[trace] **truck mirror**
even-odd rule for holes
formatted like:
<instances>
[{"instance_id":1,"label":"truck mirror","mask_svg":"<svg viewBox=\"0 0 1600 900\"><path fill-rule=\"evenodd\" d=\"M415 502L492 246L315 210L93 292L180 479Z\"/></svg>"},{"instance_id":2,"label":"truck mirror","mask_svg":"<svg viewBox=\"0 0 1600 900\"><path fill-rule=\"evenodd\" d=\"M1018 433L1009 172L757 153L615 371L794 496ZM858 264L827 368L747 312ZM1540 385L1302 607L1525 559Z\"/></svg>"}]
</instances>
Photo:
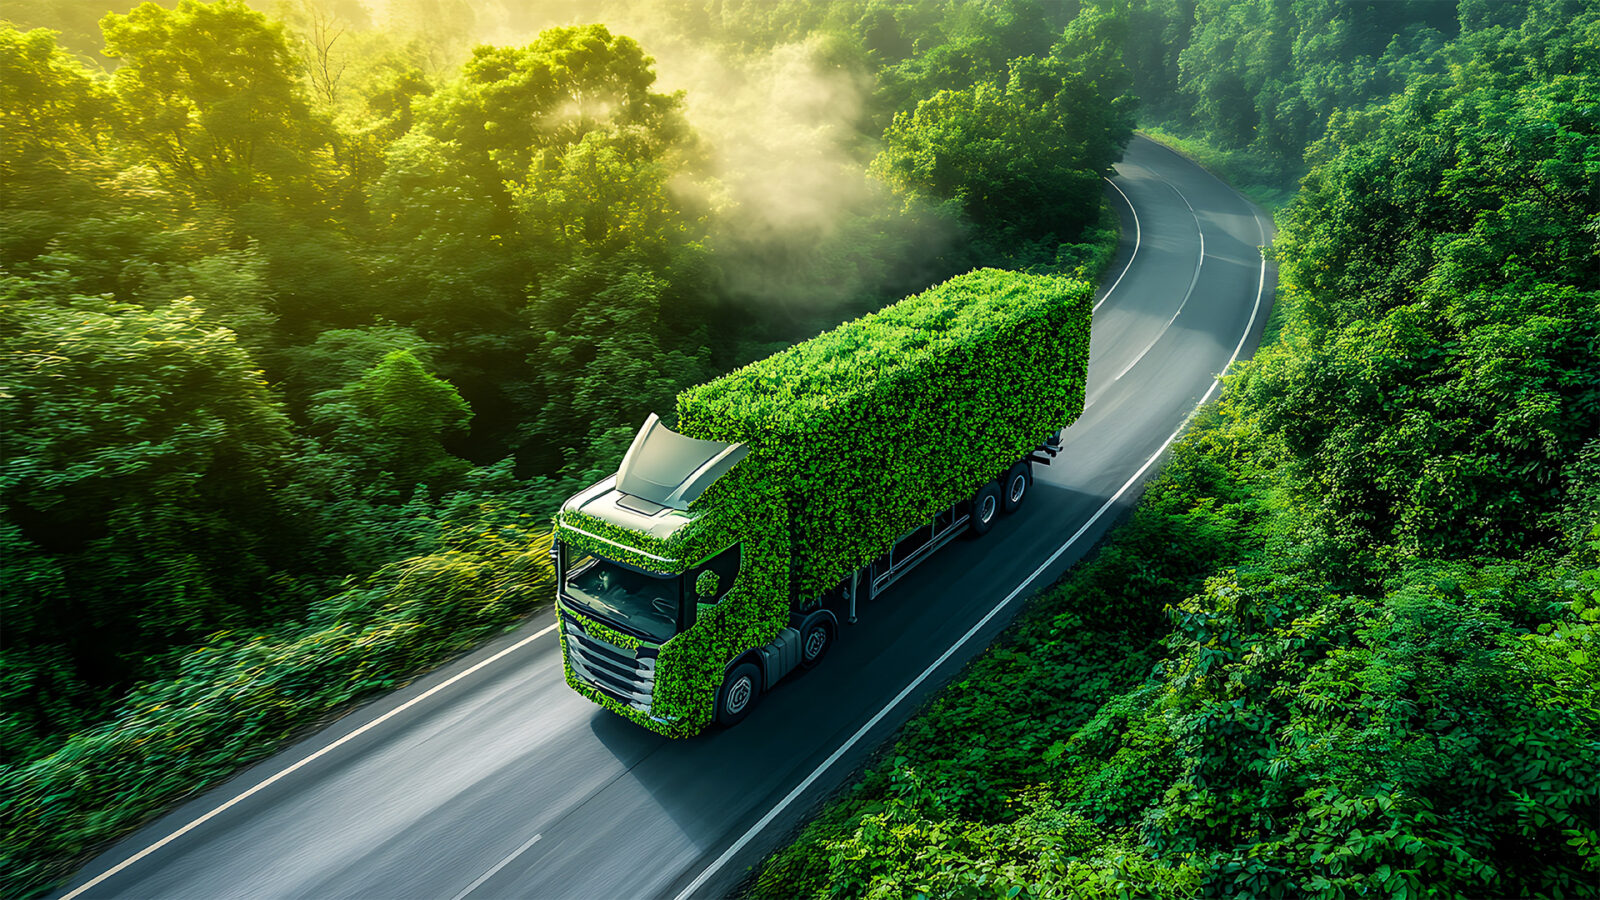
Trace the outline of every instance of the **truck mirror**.
<instances>
[{"instance_id":1,"label":"truck mirror","mask_svg":"<svg viewBox=\"0 0 1600 900\"><path fill-rule=\"evenodd\" d=\"M707 599L715 597L718 591L720 579L715 571L707 570L702 572L697 576L694 586L695 592L698 597Z\"/></svg>"}]
</instances>

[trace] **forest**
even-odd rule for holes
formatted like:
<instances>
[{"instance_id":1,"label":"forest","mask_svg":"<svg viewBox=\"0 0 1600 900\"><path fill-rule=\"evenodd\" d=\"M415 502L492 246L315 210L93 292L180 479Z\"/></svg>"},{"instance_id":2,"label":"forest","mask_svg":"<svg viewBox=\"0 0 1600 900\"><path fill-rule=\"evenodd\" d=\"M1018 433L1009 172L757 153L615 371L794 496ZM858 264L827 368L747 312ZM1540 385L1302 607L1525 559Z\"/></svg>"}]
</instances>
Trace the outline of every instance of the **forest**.
<instances>
[{"instance_id":1,"label":"forest","mask_svg":"<svg viewBox=\"0 0 1600 900\"><path fill-rule=\"evenodd\" d=\"M1600 878L1600 292L1600 8L1593 3L1459 4L1457 26L1439 20L1440 5L1375 4L1379 19L1361 21L1361 5L1263 2L1196 4L1193 20L1167 20L1180 90L1148 101L1177 119L1165 123L1237 170L1305 173L1279 220L1280 291L1268 335L1254 360L1229 375L1221 401L1202 412L1138 507L1088 561L1033 601L1009 632L921 710L855 784L764 865L749 892L756 897L1595 897Z\"/></svg>"},{"instance_id":2,"label":"forest","mask_svg":"<svg viewBox=\"0 0 1600 900\"><path fill-rule=\"evenodd\" d=\"M48 888L85 855L173 801L269 753L310 725L452 657L549 602L548 523L560 498L610 472L640 422L690 385L980 264L1044 272L1098 272L1116 238L1099 189L1135 124L1126 76L1113 52L1117 16L1024 3L476 4L447 0L150 3L108 10L103 0L8 4L0 34L0 403L6 428L1 476L0 881L7 896Z\"/></svg>"},{"instance_id":3,"label":"forest","mask_svg":"<svg viewBox=\"0 0 1600 900\"><path fill-rule=\"evenodd\" d=\"M463 0L186 0L109 8L103 0L6 3L0 28L0 503L0 893L29 894L59 882L86 853L359 699L390 688L515 623L548 599L547 527L556 502L613 467L639 422L687 387L975 266L1096 275L1114 236L1100 188L1136 125L1196 149L1264 201L1288 198L1274 255L1283 279L1268 341L1198 421L1134 516L912 723L857 787L766 866L753 891L772 896L1000 896L1256 894L1583 894L1600 878L1600 697L1600 439L1600 11L1592 0L1334 2L1330 0L844 0L468 3Z\"/></svg>"}]
</instances>

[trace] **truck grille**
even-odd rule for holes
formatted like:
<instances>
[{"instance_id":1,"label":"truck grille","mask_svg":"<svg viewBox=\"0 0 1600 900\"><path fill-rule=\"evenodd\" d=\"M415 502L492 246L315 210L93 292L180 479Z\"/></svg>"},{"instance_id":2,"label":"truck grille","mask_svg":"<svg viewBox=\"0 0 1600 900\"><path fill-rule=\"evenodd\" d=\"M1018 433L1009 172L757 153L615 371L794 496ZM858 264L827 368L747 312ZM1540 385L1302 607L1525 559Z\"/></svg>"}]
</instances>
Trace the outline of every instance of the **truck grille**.
<instances>
[{"instance_id":1,"label":"truck grille","mask_svg":"<svg viewBox=\"0 0 1600 900\"><path fill-rule=\"evenodd\" d=\"M587 683L640 711L649 712L654 687L656 658L638 658L633 651L620 648L586 632L576 618L562 611L561 622L567 644L568 662L574 672Z\"/></svg>"}]
</instances>

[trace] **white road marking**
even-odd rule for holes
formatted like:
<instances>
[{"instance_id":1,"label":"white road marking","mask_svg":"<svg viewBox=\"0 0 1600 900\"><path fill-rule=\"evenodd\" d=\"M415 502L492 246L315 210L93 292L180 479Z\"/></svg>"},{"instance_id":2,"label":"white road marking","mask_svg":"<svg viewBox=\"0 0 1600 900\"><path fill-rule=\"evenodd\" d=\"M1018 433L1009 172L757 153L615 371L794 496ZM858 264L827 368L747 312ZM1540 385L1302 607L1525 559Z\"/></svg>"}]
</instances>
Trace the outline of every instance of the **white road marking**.
<instances>
[{"instance_id":1,"label":"white road marking","mask_svg":"<svg viewBox=\"0 0 1600 900\"><path fill-rule=\"evenodd\" d=\"M1169 182L1163 182L1176 193L1188 208L1194 220L1199 238L1199 253L1189 286L1177 309L1169 320L1151 342L1123 369L1113 378L1113 382L1119 381L1155 347L1185 307L1198 281L1205 257L1205 245L1203 229L1199 222L1197 213L1182 192Z\"/></svg>"},{"instance_id":2,"label":"white road marking","mask_svg":"<svg viewBox=\"0 0 1600 900\"><path fill-rule=\"evenodd\" d=\"M452 898L452 900L462 900L475 890L512 861L530 848L542 838L542 834L536 834Z\"/></svg>"},{"instance_id":3,"label":"white road marking","mask_svg":"<svg viewBox=\"0 0 1600 900\"><path fill-rule=\"evenodd\" d=\"M439 684L273 775L154 843L64 896L61 900L72 900L241 802L334 750L436 694L556 629L557 624L552 624Z\"/></svg>"},{"instance_id":4,"label":"white road marking","mask_svg":"<svg viewBox=\"0 0 1600 900\"><path fill-rule=\"evenodd\" d=\"M1142 227L1135 207L1124 191L1109 178L1105 178L1108 184L1122 196L1132 215L1136 226L1135 247L1123 269L1116 279L1101 298L1092 308L1091 313L1097 312L1102 305L1109 299L1130 269L1142 243ZM1088 399L1080 413L1087 411L1095 403L1094 399Z\"/></svg>"},{"instance_id":5,"label":"white road marking","mask_svg":"<svg viewBox=\"0 0 1600 900\"><path fill-rule=\"evenodd\" d=\"M1169 182L1163 182L1175 192L1184 203L1196 220L1198 228L1198 218L1192 205L1187 199L1185 195L1174 185Z\"/></svg>"},{"instance_id":6,"label":"white road marking","mask_svg":"<svg viewBox=\"0 0 1600 900\"><path fill-rule=\"evenodd\" d=\"M1107 301L1130 269L1142 243L1142 230L1136 209L1126 194L1111 179L1106 178L1107 183L1121 195L1133 216L1136 228L1135 245L1134 250L1121 273L1102 297L1092 308L1091 313L1097 312L1101 306Z\"/></svg>"},{"instance_id":7,"label":"white road marking","mask_svg":"<svg viewBox=\"0 0 1600 900\"><path fill-rule=\"evenodd\" d=\"M1019 595L1093 526L1144 474L1161 457L1187 426L1187 420L1179 426L1125 483L1074 534L1031 574L859 729L682 890L674 900L687 900L800 796L828 769L865 736L921 684ZM1248 323L1230 359L1223 369L1223 375L1235 363L1257 319L1264 290L1266 259L1262 257L1257 295ZM1204 406L1221 384L1220 378L1214 378L1211 385L1196 406ZM1265 241L1265 231L1258 216L1253 212L1263 245Z\"/></svg>"},{"instance_id":8,"label":"white road marking","mask_svg":"<svg viewBox=\"0 0 1600 900\"><path fill-rule=\"evenodd\" d=\"M1245 329L1221 375L1226 375L1228 370L1238 358L1243 346L1254 326L1259 312L1264 286L1266 267L1265 247L1266 235L1259 216L1252 211L1252 216L1258 228L1258 249L1262 256L1259 272L1257 297ZM1198 405L1202 405L1221 382L1219 376Z\"/></svg>"},{"instance_id":9,"label":"white road marking","mask_svg":"<svg viewBox=\"0 0 1600 900\"><path fill-rule=\"evenodd\" d=\"M1194 289L1197 284L1205 256L1203 232L1200 237L1200 247L1196 265L1188 288L1177 309L1150 343L1126 366L1113 378L1113 382L1118 381L1134 368L1159 342L1184 308Z\"/></svg>"}]
</instances>

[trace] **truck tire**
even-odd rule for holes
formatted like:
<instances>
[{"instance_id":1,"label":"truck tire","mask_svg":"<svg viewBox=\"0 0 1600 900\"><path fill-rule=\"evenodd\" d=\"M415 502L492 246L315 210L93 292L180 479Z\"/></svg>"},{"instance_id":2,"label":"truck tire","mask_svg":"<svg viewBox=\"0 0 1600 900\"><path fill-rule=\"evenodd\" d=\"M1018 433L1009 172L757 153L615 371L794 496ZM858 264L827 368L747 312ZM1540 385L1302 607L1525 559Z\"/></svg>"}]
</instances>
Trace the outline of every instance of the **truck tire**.
<instances>
[{"instance_id":1,"label":"truck tire","mask_svg":"<svg viewBox=\"0 0 1600 900\"><path fill-rule=\"evenodd\" d=\"M1019 461L1010 468L1003 479L1002 509L1004 513L1011 514L1021 507L1031 487L1032 476L1029 464L1025 461Z\"/></svg>"},{"instance_id":2,"label":"truck tire","mask_svg":"<svg viewBox=\"0 0 1600 900\"><path fill-rule=\"evenodd\" d=\"M729 671L717 695L716 716L718 723L726 727L731 727L742 721L757 704L760 694L761 672L753 663L741 663Z\"/></svg>"},{"instance_id":3,"label":"truck tire","mask_svg":"<svg viewBox=\"0 0 1600 900\"><path fill-rule=\"evenodd\" d=\"M991 481L983 486L973 497L969 529L971 534L976 537L987 534L998 520L1001 510L1001 492L999 483Z\"/></svg>"},{"instance_id":4,"label":"truck tire","mask_svg":"<svg viewBox=\"0 0 1600 900\"><path fill-rule=\"evenodd\" d=\"M819 665L831 647L834 639L834 629L828 615L816 615L807 622L802 630L801 643L801 668L809 670Z\"/></svg>"}]
</instances>

